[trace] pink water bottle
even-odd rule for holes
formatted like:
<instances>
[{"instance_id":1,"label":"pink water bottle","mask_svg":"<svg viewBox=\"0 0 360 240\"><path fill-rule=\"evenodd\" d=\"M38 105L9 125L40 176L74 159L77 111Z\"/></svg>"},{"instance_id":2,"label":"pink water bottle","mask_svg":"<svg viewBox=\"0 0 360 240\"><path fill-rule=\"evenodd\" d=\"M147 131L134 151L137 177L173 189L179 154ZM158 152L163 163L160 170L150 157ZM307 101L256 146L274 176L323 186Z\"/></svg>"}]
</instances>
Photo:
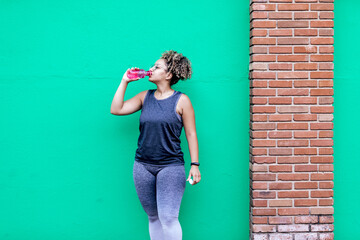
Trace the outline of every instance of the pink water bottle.
<instances>
[{"instance_id":1,"label":"pink water bottle","mask_svg":"<svg viewBox=\"0 0 360 240\"><path fill-rule=\"evenodd\" d=\"M149 78L152 74L152 72L150 71L146 71L143 69L131 69L127 72L127 76L129 79L144 78L145 76L149 76Z\"/></svg>"}]
</instances>

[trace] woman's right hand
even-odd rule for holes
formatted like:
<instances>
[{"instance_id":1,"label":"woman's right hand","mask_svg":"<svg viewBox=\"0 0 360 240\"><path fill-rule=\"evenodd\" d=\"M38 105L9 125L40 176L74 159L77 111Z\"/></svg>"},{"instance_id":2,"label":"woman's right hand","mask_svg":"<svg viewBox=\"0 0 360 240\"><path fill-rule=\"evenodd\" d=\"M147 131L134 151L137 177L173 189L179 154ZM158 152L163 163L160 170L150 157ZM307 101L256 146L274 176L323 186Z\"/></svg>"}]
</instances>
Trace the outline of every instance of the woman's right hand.
<instances>
[{"instance_id":1,"label":"woman's right hand","mask_svg":"<svg viewBox=\"0 0 360 240\"><path fill-rule=\"evenodd\" d=\"M122 81L124 81L128 83L134 81L136 81L140 79L139 77L134 79L129 79L127 75L128 71L130 71L130 69L129 67L123 76ZM134 67L132 67L131 70L135 69L139 69L140 68Z\"/></svg>"}]
</instances>

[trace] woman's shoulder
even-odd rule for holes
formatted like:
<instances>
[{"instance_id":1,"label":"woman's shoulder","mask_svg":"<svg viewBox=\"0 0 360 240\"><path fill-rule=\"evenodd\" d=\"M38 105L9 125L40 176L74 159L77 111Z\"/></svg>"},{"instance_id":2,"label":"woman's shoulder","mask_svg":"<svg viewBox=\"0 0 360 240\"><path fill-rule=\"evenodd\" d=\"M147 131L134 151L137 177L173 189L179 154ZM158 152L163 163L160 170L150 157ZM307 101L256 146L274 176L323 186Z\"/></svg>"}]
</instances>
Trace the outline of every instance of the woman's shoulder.
<instances>
[{"instance_id":1,"label":"woman's shoulder","mask_svg":"<svg viewBox=\"0 0 360 240\"><path fill-rule=\"evenodd\" d=\"M153 89L148 89L150 90L145 90L141 92L138 94L141 100L142 104L144 103L144 100L148 93L152 93L151 92L155 90Z\"/></svg>"}]
</instances>

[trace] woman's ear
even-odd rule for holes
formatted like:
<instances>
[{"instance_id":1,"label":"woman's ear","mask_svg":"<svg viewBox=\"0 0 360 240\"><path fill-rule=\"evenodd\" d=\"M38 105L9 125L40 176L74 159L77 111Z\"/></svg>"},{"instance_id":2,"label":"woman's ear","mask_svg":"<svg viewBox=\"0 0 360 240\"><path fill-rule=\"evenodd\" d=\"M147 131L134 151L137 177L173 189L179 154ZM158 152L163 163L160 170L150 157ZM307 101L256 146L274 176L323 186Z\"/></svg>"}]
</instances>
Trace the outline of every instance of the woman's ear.
<instances>
[{"instance_id":1,"label":"woman's ear","mask_svg":"<svg viewBox=\"0 0 360 240\"><path fill-rule=\"evenodd\" d=\"M166 79L171 80L173 75L172 74L171 72L167 72L167 75Z\"/></svg>"}]
</instances>

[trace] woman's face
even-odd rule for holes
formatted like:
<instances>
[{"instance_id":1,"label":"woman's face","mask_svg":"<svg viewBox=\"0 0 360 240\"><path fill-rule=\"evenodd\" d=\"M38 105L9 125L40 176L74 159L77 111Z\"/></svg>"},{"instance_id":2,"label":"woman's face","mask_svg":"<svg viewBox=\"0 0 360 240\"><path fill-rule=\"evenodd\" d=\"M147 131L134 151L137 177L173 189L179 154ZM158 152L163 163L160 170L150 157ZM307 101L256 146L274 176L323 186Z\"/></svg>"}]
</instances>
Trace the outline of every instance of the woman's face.
<instances>
[{"instance_id":1,"label":"woman's face","mask_svg":"<svg viewBox=\"0 0 360 240\"><path fill-rule=\"evenodd\" d=\"M149 69L152 73L153 74L149 77L149 81L154 82L165 81L163 80L169 81L171 80L172 74L168 72L168 70L166 64L166 60L162 59L160 59L155 62L154 66Z\"/></svg>"}]
</instances>

